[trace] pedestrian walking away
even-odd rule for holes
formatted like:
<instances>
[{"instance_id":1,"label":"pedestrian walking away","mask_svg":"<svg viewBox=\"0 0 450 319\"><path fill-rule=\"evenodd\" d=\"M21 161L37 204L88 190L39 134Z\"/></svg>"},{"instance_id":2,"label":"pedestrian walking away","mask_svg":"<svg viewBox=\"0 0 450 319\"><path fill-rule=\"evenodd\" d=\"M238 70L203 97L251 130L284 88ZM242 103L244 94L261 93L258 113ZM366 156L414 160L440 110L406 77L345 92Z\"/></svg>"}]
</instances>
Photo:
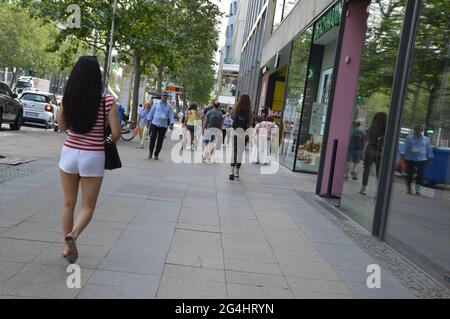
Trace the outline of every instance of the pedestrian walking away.
<instances>
[{"instance_id":1,"label":"pedestrian walking away","mask_svg":"<svg viewBox=\"0 0 450 319\"><path fill-rule=\"evenodd\" d=\"M162 148L166 132L168 127L173 131L173 126L175 122L174 116L174 112L172 106L168 102L168 92L164 91L161 96L161 100L155 102L148 116L148 121L150 124L150 129L149 136L150 142L148 159L152 159L154 154L155 161L159 159L159 155ZM156 143L156 149L154 148Z\"/></svg>"},{"instance_id":2,"label":"pedestrian walking away","mask_svg":"<svg viewBox=\"0 0 450 319\"><path fill-rule=\"evenodd\" d=\"M89 223L93 215L104 174L105 160L105 126L104 119L106 118L110 128L113 142L117 143L120 138L119 116L114 97L108 95L102 97L102 82L99 62L95 57L81 57L73 68L66 84L62 103L58 116L59 129L67 132L67 137L62 148L59 165L60 171L60 176L64 194L64 200L61 213L62 227L65 238L65 244L63 255L70 263L74 263L78 257L78 250L76 244L76 240ZM82 191L81 210L74 223L74 211L76 206L78 191L80 184Z\"/></svg>"},{"instance_id":3,"label":"pedestrian walking away","mask_svg":"<svg viewBox=\"0 0 450 319\"><path fill-rule=\"evenodd\" d=\"M376 173L377 179L379 176L381 159L387 120L387 114L384 112L379 112L374 115L371 124L366 135L367 137L365 150L364 155L364 169L363 174L362 187L360 191L360 194L366 195L366 189L368 184L370 171L373 163L375 163L376 167Z\"/></svg>"},{"instance_id":4,"label":"pedestrian walking away","mask_svg":"<svg viewBox=\"0 0 450 319\"><path fill-rule=\"evenodd\" d=\"M153 102L151 101L152 102L147 102L145 103L143 108L141 108L138 112L138 116L137 120L139 124L139 130L140 144L139 148L142 149L144 148L145 140L148 134L149 128L149 124L147 120L149 113L150 113Z\"/></svg>"},{"instance_id":5,"label":"pedestrian walking away","mask_svg":"<svg viewBox=\"0 0 450 319\"><path fill-rule=\"evenodd\" d=\"M236 179L234 178L239 178L239 172L241 165L243 155L247 141L246 137L245 132L248 128L253 126L253 115L252 111L250 97L246 94L242 94L239 99L235 109L232 114L234 134L233 137L233 157L231 165L231 172L229 176L230 181Z\"/></svg>"},{"instance_id":6,"label":"pedestrian walking away","mask_svg":"<svg viewBox=\"0 0 450 319\"><path fill-rule=\"evenodd\" d=\"M196 149L196 143L195 128L199 126L199 124L201 121L201 116L199 112L198 111L198 106L196 102L191 102L188 109L187 114L185 117L185 120L183 124L185 125L187 132L187 141L186 145L188 150L192 150Z\"/></svg>"},{"instance_id":7,"label":"pedestrian walking away","mask_svg":"<svg viewBox=\"0 0 450 319\"><path fill-rule=\"evenodd\" d=\"M353 121L353 127L351 131L351 135L350 140L347 157L347 166L345 179L348 180L349 178L350 173L353 181L358 179L358 172L357 174L358 165L361 159L364 145L364 132L360 129L361 123L360 121Z\"/></svg>"},{"instance_id":8,"label":"pedestrian walking away","mask_svg":"<svg viewBox=\"0 0 450 319\"><path fill-rule=\"evenodd\" d=\"M416 185L415 190L417 195L420 195L420 187L423 186L423 177L426 163L431 163L433 156L434 158L431 142L429 138L423 135L423 127L417 124L414 128L414 133L409 135L405 139L405 146L401 154L402 159L406 161L406 168L407 176L406 180L408 193L412 194L411 184L412 184L414 174L417 169L416 178Z\"/></svg>"},{"instance_id":9,"label":"pedestrian walking away","mask_svg":"<svg viewBox=\"0 0 450 319\"><path fill-rule=\"evenodd\" d=\"M204 130L203 135L204 153L203 160L210 161L215 149L220 146L222 139L221 134L222 136L223 122L224 122L223 115L219 108L220 104L216 103L213 108L206 114L203 125Z\"/></svg>"},{"instance_id":10,"label":"pedestrian walking away","mask_svg":"<svg viewBox=\"0 0 450 319\"><path fill-rule=\"evenodd\" d=\"M230 131L232 128L233 121L231 117L231 111L222 116L224 117L224 123L222 133L223 131L223 143L224 147L230 144L231 137L231 133Z\"/></svg>"}]
</instances>

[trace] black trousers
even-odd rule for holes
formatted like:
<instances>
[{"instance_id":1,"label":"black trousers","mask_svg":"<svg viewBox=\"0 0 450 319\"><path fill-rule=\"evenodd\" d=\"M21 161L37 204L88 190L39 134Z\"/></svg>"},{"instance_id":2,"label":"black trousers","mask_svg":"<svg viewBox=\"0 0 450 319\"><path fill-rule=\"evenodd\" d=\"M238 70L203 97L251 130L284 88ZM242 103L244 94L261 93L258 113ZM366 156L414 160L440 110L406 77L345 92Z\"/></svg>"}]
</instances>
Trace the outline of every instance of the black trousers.
<instances>
[{"instance_id":1,"label":"black trousers","mask_svg":"<svg viewBox=\"0 0 450 319\"><path fill-rule=\"evenodd\" d=\"M168 128L163 127L159 127L155 125L151 124L149 135L150 135L150 140L149 153L152 154L155 147L155 141L156 143L156 149L154 155L157 157L161 151L164 139L167 129Z\"/></svg>"},{"instance_id":2,"label":"black trousers","mask_svg":"<svg viewBox=\"0 0 450 319\"><path fill-rule=\"evenodd\" d=\"M245 138L241 138L236 135L233 135L233 162L231 163L231 167L236 167L238 170L241 166L241 164L246 145L247 145L248 141L247 136Z\"/></svg>"},{"instance_id":3,"label":"black trousers","mask_svg":"<svg viewBox=\"0 0 450 319\"><path fill-rule=\"evenodd\" d=\"M406 160L406 164L407 180L406 178L408 188L411 187L412 182L415 171L416 168L417 170L416 183L416 189L420 188L419 187L419 186L423 186L423 180L424 172L426 161L410 161Z\"/></svg>"},{"instance_id":4,"label":"black trousers","mask_svg":"<svg viewBox=\"0 0 450 319\"><path fill-rule=\"evenodd\" d=\"M375 163L376 167L376 175L378 179L379 177L380 167L381 157L381 153L376 145L368 145L365 152L364 163L363 179L362 183L364 187L368 185L369 176L372 165L373 164Z\"/></svg>"}]
</instances>

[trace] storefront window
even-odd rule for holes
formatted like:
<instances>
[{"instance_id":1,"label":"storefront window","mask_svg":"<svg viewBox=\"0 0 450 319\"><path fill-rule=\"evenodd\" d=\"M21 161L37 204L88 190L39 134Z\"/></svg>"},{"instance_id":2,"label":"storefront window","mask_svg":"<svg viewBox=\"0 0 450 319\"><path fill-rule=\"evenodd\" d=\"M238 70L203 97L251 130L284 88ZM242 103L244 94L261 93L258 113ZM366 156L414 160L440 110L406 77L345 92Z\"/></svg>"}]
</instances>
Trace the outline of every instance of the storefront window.
<instances>
[{"instance_id":1,"label":"storefront window","mask_svg":"<svg viewBox=\"0 0 450 319\"><path fill-rule=\"evenodd\" d=\"M229 71L224 71L226 70L222 71L222 81L220 91L220 95L225 96L236 96L236 90L238 74L237 72Z\"/></svg>"},{"instance_id":2,"label":"storefront window","mask_svg":"<svg viewBox=\"0 0 450 319\"><path fill-rule=\"evenodd\" d=\"M357 96L353 116L353 127L349 133L350 139L347 157L347 169L341 199L341 207L350 217L369 230L372 228L382 153L388 114L391 98L393 80L404 15L406 0L382 0L377 2L372 2L369 8L368 22L357 92Z\"/></svg>"},{"instance_id":3,"label":"storefront window","mask_svg":"<svg viewBox=\"0 0 450 319\"><path fill-rule=\"evenodd\" d=\"M295 157L302 108L304 97L305 86L311 45L312 32L312 28L309 28L293 41L293 45L289 73L287 88L287 96L283 116L283 127L280 131L281 139L281 153L280 160L288 167L293 168Z\"/></svg>"},{"instance_id":4,"label":"storefront window","mask_svg":"<svg viewBox=\"0 0 450 319\"><path fill-rule=\"evenodd\" d=\"M297 155L295 169L300 171L319 172L320 156L324 132L326 116L330 98L330 92L337 45L337 41L339 30L340 17L342 10L342 1L328 11L315 23L312 48L307 78L307 82L302 112L299 136L297 143Z\"/></svg>"},{"instance_id":5,"label":"storefront window","mask_svg":"<svg viewBox=\"0 0 450 319\"><path fill-rule=\"evenodd\" d=\"M386 241L424 270L444 282L444 277L450 270L450 123L450 21L448 15L450 11L450 1L423 0L418 22L418 28L409 77L407 96L403 108L400 134L398 141L397 163L392 184L391 202L388 216L385 237Z\"/></svg>"}]
</instances>

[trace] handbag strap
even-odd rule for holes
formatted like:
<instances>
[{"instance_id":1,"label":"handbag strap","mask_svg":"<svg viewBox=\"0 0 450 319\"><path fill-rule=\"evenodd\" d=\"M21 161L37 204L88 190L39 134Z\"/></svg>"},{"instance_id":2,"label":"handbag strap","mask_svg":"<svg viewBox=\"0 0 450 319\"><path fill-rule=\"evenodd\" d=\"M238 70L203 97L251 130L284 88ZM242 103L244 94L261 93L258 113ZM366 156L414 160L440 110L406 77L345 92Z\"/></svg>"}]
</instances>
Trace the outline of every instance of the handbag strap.
<instances>
[{"instance_id":1,"label":"handbag strap","mask_svg":"<svg viewBox=\"0 0 450 319\"><path fill-rule=\"evenodd\" d=\"M106 109L105 96L103 96L102 99L103 115L103 122L104 120L103 127L103 131L104 135L105 143L107 143L106 128Z\"/></svg>"}]
</instances>

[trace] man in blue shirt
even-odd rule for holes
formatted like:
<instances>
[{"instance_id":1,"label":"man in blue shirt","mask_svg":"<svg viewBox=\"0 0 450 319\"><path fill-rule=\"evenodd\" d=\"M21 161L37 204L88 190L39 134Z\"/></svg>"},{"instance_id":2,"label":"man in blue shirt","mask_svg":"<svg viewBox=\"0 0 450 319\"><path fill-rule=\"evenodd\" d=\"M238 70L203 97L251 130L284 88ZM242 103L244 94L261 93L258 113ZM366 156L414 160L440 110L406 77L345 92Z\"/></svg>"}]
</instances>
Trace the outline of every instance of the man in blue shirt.
<instances>
[{"instance_id":1,"label":"man in blue shirt","mask_svg":"<svg viewBox=\"0 0 450 319\"><path fill-rule=\"evenodd\" d=\"M147 118L149 123L151 124L149 135L150 135L150 143L148 159L151 159L153 155L153 151L155 147L155 141L156 143L156 149L154 155L156 160L158 160L158 157L161 150L164 139L168 126L169 126L172 131L175 120L174 119L174 114L172 106L168 102L168 91L163 91L160 102L156 100Z\"/></svg>"},{"instance_id":2,"label":"man in blue shirt","mask_svg":"<svg viewBox=\"0 0 450 319\"><path fill-rule=\"evenodd\" d=\"M420 196L420 186L423 186L423 178L425 166L426 163L431 161L433 157L433 152L431 142L429 138L422 135L423 131L423 127L417 124L414 128L414 133L409 135L405 139L405 145L401 155L402 159L406 161L407 181L407 193L412 194L411 186L415 170L417 167L416 186L416 194Z\"/></svg>"}]
</instances>

